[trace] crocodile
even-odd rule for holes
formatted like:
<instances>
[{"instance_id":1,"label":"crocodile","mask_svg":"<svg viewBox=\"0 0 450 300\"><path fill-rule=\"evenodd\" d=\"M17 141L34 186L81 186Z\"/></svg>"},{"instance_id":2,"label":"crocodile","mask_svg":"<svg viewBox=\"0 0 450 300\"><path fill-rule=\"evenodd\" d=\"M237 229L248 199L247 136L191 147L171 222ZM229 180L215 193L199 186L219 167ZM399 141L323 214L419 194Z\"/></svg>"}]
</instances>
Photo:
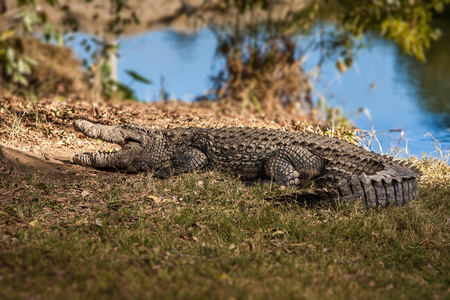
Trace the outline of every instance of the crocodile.
<instances>
[{"instance_id":1,"label":"crocodile","mask_svg":"<svg viewBox=\"0 0 450 300\"><path fill-rule=\"evenodd\" d=\"M117 126L96 124L86 120L75 120L74 128L89 137L121 145L122 149L118 151L76 154L73 158L73 163L96 168L111 168L133 173L138 172L153 172L154 177L163 178L182 173L203 169L215 169L239 177L244 181L263 180L273 180L281 186L290 186L297 187L310 180L314 181L316 188L313 192L303 191L296 193L296 199L313 199L317 201L351 201L361 199L366 206L371 207L402 206L419 197L418 181L421 175L420 170L416 167L376 153L337 138L313 134L262 128L238 127L225 127L216 129L192 127L186 128L156 129L134 124L124 124Z\"/></svg>"}]
</instances>

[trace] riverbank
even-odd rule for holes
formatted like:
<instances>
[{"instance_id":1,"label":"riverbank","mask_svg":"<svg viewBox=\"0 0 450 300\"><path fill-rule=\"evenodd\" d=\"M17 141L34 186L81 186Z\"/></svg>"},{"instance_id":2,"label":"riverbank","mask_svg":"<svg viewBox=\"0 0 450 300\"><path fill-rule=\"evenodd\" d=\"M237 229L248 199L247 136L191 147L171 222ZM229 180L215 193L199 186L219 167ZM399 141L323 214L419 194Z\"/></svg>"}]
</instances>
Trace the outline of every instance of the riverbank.
<instances>
[{"instance_id":1,"label":"riverbank","mask_svg":"<svg viewBox=\"0 0 450 300\"><path fill-rule=\"evenodd\" d=\"M100 171L71 164L70 159L76 152L112 149L110 144L88 139L73 130L72 120L82 117L108 124L139 123L157 127L194 126L213 127L243 125L327 133L322 127L305 122L284 125L254 116L244 116L212 104L180 103L172 102L149 105L135 102L99 103L94 110L90 103L76 101L40 100L39 104L7 98L0 109L0 143L3 147L0 157L0 295L1 299L32 298L38 299L71 298L189 298L193 299L282 298L356 299L367 298L429 298L444 299L449 297L450 235L450 168L446 163L429 158L409 159L424 172L420 184L420 199L400 208L366 209L356 202L314 207L306 207L293 203L275 203L265 199L291 191L277 189L276 185L256 183L249 185L229 176L215 172L196 172L160 181L145 174L128 174ZM352 132L335 130L336 135L347 136Z\"/></svg>"}]
</instances>

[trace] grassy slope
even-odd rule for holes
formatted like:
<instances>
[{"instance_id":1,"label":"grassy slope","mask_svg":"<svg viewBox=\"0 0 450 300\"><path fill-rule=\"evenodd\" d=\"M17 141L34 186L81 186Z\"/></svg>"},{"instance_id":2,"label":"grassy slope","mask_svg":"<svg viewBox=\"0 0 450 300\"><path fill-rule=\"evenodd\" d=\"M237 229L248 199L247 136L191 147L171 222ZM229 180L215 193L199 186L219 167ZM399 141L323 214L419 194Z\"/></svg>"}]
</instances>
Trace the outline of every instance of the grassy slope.
<instances>
[{"instance_id":1,"label":"grassy slope","mask_svg":"<svg viewBox=\"0 0 450 300\"><path fill-rule=\"evenodd\" d=\"M425 174L421 183L421 199L405 207L380 210L367 210L357 204L344 203L333 206L307 208L294 204L268 202L265 198L288 192L269 184L245 184L226 175L210 172L186 174L162 182L144 174L92 173L86 169L86 176L80 181L55 182L31 170L26 174L0 174L0 260L0 298L153 298L290 298L376 298L399 299L450 298L450 169L448 165L424 159L416 162Z\"/></svg>"},{"instance_id":2,"label":"grassy slope","mask_svg":"<svg viewBox=\"0 0 450 300\"><path fill-rule=\"evenodd\" d=\"M422 184L422 199L402 208L391 208L380 211L364 209L355 204L310 208L293 205L266 202L263 198L279 193L274 186L258 184L247 186L235 179L211 172L185 175L162 182L145 175L117 175L90 179L58 189L29 174L20 184L26 187L15 199L1 207L0 296L8 298L39 296L43 298L59 298L67 294L72 298L110 296L128 298L141 297L224 298L259 297L332 298L388 297L393 299L412 298L449 297L450 273L449 263L450 189L448 183L449 167L424 167L425 174L433 170L433 178ZM2 178L1 189L11 190L16 182Z\"/></svg>"}]
</instances>

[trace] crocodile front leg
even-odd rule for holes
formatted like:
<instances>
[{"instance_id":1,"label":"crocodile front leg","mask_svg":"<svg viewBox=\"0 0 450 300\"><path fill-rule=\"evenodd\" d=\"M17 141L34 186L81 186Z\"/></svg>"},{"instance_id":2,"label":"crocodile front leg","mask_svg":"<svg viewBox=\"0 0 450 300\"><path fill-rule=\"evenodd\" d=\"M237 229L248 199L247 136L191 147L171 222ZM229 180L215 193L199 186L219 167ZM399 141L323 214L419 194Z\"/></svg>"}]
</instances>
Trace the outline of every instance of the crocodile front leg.
<instances>
[{"instance_id":1,"label":"crocodile front leg","mask_svg":"<svg viewBox=\"0 0 450 300\"><path fill-rule=\"evenodd\" d=\"M274 179L278 183L283 186L298 186L303 181L310 179L315 176L318 176L324 167L324 160L306 149L297 147L291 147L288 149L279 149L271 153L271 155L267 158L264 166L266 175L267 176Z\"/></svg>"},{"instance_id":2,"label":"crocodile front leg","mask_svg":"<svg viewBox=\"0 0 450 300\"><path fill-rule=\"evenodd\" d=\"M154 177L163 178L182 173L185 173L204 168L207 164L207 156L203 152L198 149L194 148L189 148L173 161L171 165L163 167L156 171L153 175Z\"/></svg>"}]
</instances>

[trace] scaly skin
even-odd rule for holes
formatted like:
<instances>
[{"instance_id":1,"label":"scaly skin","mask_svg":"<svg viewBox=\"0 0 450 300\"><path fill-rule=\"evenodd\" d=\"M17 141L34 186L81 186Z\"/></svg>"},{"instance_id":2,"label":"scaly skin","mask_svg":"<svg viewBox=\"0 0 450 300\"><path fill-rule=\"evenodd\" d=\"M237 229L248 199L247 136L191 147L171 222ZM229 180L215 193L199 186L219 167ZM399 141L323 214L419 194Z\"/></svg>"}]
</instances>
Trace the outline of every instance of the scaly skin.
<instances>
[{"instance_id":1,"label":"scaly skin","mask_svg":"<svg viewBox=\"0 0 450 300\"><path fill-rule=\"evenodd\" d=\"M98 125L85 120L78 120L73 123L75 128L87 136L122 145L123 150L113 153L80 154L73 157L75 163L92 167L121 169L129 172L152 171L154 176L162 178L199 169L216 169L240 177L244 180L272 179L284 186L299 186L304 180L314 180L319 187L314 193L302 192L294 196L297 200L314 198L318 201L328 201L362 199L368 207L384 207L390 205L403 205L418 198L418 181L421 172L416 168L401 164L388 158L338 139L324 136L260 128L228 127L217 129L193 128L178 128L162 130L151 129L143 126L128 124L117 126Z\"/></svg>"}]
</instances>

